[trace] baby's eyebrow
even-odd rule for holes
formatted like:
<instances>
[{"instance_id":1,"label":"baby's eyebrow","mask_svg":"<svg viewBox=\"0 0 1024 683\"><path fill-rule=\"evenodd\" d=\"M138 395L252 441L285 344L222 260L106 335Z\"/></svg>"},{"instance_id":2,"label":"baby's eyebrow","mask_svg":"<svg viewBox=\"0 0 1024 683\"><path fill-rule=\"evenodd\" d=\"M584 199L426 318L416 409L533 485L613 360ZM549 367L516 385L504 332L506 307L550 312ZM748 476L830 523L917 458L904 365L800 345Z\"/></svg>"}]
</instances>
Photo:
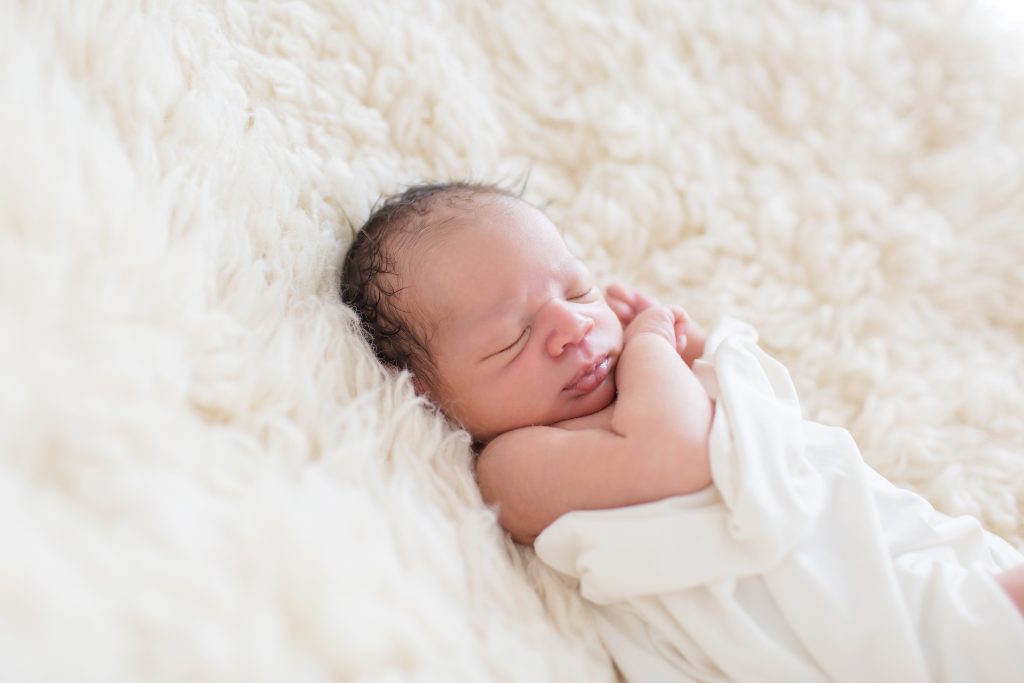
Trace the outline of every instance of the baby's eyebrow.
<instances>
[{"instance_id":1,"label":"baby's eyebrow","mask_svg":"<svg viewBox=\"0 0 1024 683\"><path fill-rule=\"evenodd\" d=\"M474 332L471 337L475 346L479 346L481 351L489 355L492 353L491 346L499 345L504 342L503 335L508 334L508 330L495 327L500 323L510 317L510 309L507 305L497 306L477 317L473 324Z\"/></svg>"},{"instance_id":2,"label":"baby's eyebrow","mask_svg":"<svg viewBox=\"0 0 1024 683\"><path fill-rule=\"evenodd\" d=\"M456 327L462 329L461 333L456 328L449 328L448 332L453 334L463 339L467 349L482 353L490 353L488 348L500 340L499 333L495 326L509 314L510 308L507 302L500 302L488 308L469 312L458 320Z\"/></svg>"}]
</instances>

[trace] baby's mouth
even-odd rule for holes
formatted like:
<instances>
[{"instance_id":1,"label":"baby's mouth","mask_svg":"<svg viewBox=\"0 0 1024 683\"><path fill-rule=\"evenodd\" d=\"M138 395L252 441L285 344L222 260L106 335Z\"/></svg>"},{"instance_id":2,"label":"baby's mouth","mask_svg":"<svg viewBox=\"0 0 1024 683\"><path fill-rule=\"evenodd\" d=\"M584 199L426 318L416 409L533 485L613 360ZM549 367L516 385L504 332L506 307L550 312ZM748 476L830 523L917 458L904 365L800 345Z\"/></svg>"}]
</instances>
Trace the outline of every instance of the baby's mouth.
<instances>
[{"instance_id":1,"label":"baby's mouth","mask_svg":"<svg viewBox=\"0 0 1024 683\"><path fill-rule=\"evenodd\" d=\"M574 378L571 383L564 388L564 391L579 395L584 395L590 393L600 385L608 376L611 370L612 360L610 356L606 354L595 363L587 367Z\"/></svg>"}]
</instances>

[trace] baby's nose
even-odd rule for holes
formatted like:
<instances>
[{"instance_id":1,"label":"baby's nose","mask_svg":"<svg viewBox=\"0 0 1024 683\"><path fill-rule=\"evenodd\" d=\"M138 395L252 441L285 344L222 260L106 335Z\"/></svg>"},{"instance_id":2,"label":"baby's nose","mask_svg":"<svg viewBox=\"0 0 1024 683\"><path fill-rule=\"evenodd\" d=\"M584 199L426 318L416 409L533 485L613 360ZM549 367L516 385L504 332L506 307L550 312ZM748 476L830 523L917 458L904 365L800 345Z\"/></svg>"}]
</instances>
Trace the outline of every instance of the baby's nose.
<instances>
[{"instance_id":1,"label":"baby's nose","mask_svg":"<svg viewBox=\"0 0 1024 683\"><path fill-rule=\"evenodd\" d=\"M547 341L548 352L553 356L560 356L567 348L580 343L594 327L593 320L574 311L564 304L559 305L553 303L549 308L551 327Z\"/></svg>"}]
</instances>

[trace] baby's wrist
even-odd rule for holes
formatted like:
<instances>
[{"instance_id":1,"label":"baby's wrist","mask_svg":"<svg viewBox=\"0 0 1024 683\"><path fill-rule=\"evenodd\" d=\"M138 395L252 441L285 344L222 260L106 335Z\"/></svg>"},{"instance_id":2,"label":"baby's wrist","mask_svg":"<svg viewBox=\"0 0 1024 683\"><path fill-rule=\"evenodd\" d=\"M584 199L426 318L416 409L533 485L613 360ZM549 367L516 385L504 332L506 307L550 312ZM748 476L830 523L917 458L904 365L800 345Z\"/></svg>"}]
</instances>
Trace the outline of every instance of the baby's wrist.
<instances>
[{"instance_id":1,"label":"baby's wrist","mask_svg":"<svg viewBox=\"0 0 1024 683\"><path fill-rule=\"evenodd\" d=\"M636 331L626 337L624 341L624 347L629 345L645 338L654 338L666 343L675 351L676 341L662 331L656 330L647 329Z\"/></svg>"}]
</instances>

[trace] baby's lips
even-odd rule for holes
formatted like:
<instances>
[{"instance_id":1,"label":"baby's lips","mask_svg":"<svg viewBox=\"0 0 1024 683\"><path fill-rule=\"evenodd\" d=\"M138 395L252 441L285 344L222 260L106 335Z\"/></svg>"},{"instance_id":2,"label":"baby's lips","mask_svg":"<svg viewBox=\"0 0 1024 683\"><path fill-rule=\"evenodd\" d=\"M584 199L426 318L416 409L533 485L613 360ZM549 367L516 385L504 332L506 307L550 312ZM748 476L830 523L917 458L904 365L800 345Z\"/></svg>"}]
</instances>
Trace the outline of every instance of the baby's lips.
<instances>
[{"instance_id":1,"label":"baby's lips","mask_svg":"<svg viewBox=\"0 0 1024 683\"><path fill-rule=\"evenodd\" d=\"M583 368L563 390L565 391L576 392L583 394L589 393L602 383L610 373L613 365L613 360L610 354L606 354L587 367Z\"/></svg>"}]
</instances>

